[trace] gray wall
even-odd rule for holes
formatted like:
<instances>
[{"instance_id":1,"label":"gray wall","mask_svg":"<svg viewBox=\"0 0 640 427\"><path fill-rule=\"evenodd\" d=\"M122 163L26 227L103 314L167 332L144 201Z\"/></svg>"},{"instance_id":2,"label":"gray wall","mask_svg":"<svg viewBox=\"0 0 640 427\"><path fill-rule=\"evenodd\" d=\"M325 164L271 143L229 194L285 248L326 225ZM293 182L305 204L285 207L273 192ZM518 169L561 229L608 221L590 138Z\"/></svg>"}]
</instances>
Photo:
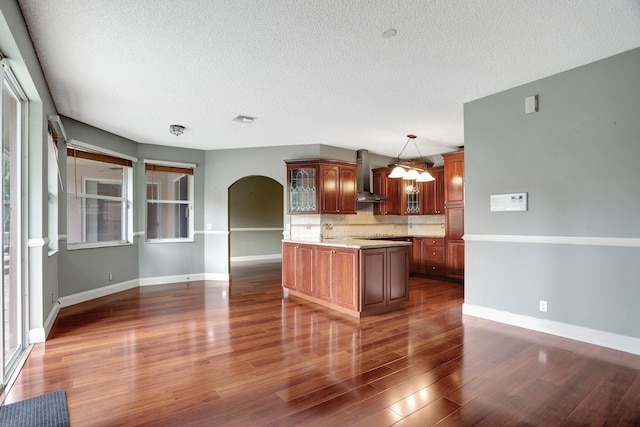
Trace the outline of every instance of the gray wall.
<instances>
[{"instance_id":1,"label":"gray wall","mask_svg":"<svg viewBox=\"0 0 640 427\"><path fill-rule=\"evenodd\" d=\"M271 178L286 188L286 170L284 160L303 158L320 158L323 146L317 145L308 145L304 146L283 146L258 148L206 151L206 170L204 202L205 214L204 225L211 224L211 230L207 230L205 241L204 257L205 271L211 277L228 278L229 272L229 245L228 226L229 222L228 195L228 189L233 183L246 176L253 175L258 175ZM285 205L286 197L283 201L284 223L286 228L289 221Z\"/></svg>"},{"instance_id":2,"label":"gray wall","mask_svg":"<svg viewBox=\"0 0 640 427\"><path fill-rule=\"evenodd\" d=\"M137 220L137 230L140 234L137 240L139 251L139 278L145 278L160 277L191 274L204 272L204 226L203 222L204 214L203 196L205 189L205 177L204 152L199 150L185 149L147 144L139 144L137 153L139 158L138 173L136 180L136 188L134 189ZM194 242L150 243L145 240L146 220L146 180L143 161L145 159L169 161L196 164L194 172Z\"/></svg>"},{"instance_id":3,"label":"gray wall","mask_svg":"<svg viewBox=\"0 0 640 427\"><path fill-rule=\"evenodd\" d=\"M640 249L636 239L640 238L640 170L640 48L465 104L465 233L469 238L466 244L465 303L640 338L638 303L640 299ZM527 212L489 212L490 194L528 192L529 208ZM524 115L524 98L535 94L539 94L539 113ZM565 241L564 237L574 237L578 244L533 243L531 235ZM539 299L548 300L548 313L538 312ZM516 242L498 242L502 236L530 236L515 238ZM609 241L597 238L615 238ZM633 238L627 241L614 239Z\"/></svg>"},{"instance_id":4,"label":"gray wall","mask_svg":"<svg viewBox=\"0 0 640 427\"><path fill-rule=\"evenodd\" d=\"M134 194L134 220L133 228L136 233L133 244L115 247L67 250L65 244L60 247L60 295L65 296L139 278L160 277L200 273L204 272L203 257L204 238L203 231L204 206L203 201L205 171L202 162L204 156L202 151L137 143L68 118L64 117L63 122L69 138L134 157L139 159L133 166ZM144 159L169 161L196 164L194 175L194 242L150 243L145 241L146 203L146 181ZM60 214L62 219L61 234L66 232L66 198L63 194L60 199ZM66 156L61 153L61 169L63 178L66 178ZM109 274L113 274L113 281L109 281Z\"/></svg>"},{"instance_id":5,"label":"gray wall","mask_svg":"<svg viewBox=\"0 0 640 427\"><path fill-rule=\"evenodd\" d=\"M67 243L62 241L59 247L59 288L60 296L67 296L105 286L137 279L138 275L138 257L137 238L133 244L114 247L67 250ZM131 141L66 117L62 117L63 122L68 138L133 157L138 157L137 145ZM59 155L61 175L65 184L65 192L59 193L59 216L60 220L59 231L62 235L67 234L67 197L74 197L67 193L67 159L65 145L60 145ZM135 183L139 174L140 162L134 164L133 178ZM135 215L133 231L138 229ZM113 281L109 281L109 274L113 274Z\"/></svg>"},{"instance_id":6,"label":"gray wall","mask_svg":"<svg viewBox=\"0 0 640 427\"><path fill-rule=\"evenodd\" d=\"M236 181L229 189L229 226L231 230L230 241L230 257L237 257L281 254L281 246L283 222L283 198L284 194L283 187L280 183L272 179L260 176L249 176ZM267 230L265 229L281 229L279 230Z\"/></svg>"},{"instance_id":7,"label":"gray wall","mask_svg":"<svg viewBox=\"0 0 640 427\"><path fill-rule=\"evenodd\" d=\"M66 245L61 243L58 262L59 272L59 296L67 296L137 279L165 277L193 274L208 274L207 278L226 280L229 276L229 186L248 175L260 175L271 179L280 189L276 218L271 214L265 223L254 223L252 227L282 227L286 210L282 189L285 185L286 171L284 160L294 158L332 157L349 159L356 156L353 151L318 145L308 146L290 146L240 150L224 150L208 152L138 143L63 116L63 122L69 138L136 158L133 168L134 192L134 221L133 228L136 233L133 244L113 247L67 250ZM146 214L145 206L146 182L143 159L160 160L197 164L194 175L194 242L148 243L144 238ZM237 249L245 256L280 253L281 232L265 233L266 239L261 245L247 244L247 236L240 236L236 242ZM60 194L60 234L66 234L66 193ZM66 182L66 153L62 146L60 157L62 177ZM246 226L246 218L238 217L240 227ZM108 280L111 273L114 280Z\"/></svg>"}]
</instances>

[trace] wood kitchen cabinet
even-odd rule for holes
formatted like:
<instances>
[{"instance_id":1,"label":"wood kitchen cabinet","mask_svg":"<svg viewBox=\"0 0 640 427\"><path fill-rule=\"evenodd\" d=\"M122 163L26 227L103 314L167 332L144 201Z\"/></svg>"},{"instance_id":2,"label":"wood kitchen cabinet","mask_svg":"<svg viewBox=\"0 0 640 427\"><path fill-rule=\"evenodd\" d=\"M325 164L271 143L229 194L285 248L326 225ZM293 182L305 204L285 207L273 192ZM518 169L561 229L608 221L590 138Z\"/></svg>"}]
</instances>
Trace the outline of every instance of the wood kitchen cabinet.
<instances>
[{"instance_id":1,"label":"wood kitchen cabinet","mask_svg":"<svg viewBox=\"0 0 640 427\"><path fill-rule=\"evenodd\" d=\"M319 166L320 208L320 213L326 213L355 214L356 210L357 188L356 190L357 174L357 166L345 164L325 164L321 163Z\"/></svg>"},{"instance_id":2,"label":"wood kitchen cabinet","mask_svg":"<svg viewBox=\"0 0 640 427\"><path fill-rule=\"evenodd\" d=\"M393 169L388 167L373 169L373 182L374 192L387 198L385 202L374 204L374 215L419 215L444 214L444 168L441 166L427 169L435 179L434 181L423 183L409 182L401 179L387 178ZM410 185L416 185L418 188L418 193L412 194L406 190Z\"/></svg>"},{"instance_id":3,"label":"wood kitchen cabinet","mask_svg":"<svg viewBox=\"0 0 640 427\"><path fill-rule=\"evenodd\" d=\"M289 289L295 290L304 294L311 295L312 291L313 265L313 246L294 243L283 243L282 249L283 265L291 267L282 269L282 278L283 286Z\"/></svg>"},{"instance_id":4,"label":"wood kitchen cabinet","mask_svg":"<svg viewBox=\"0 0 640 427\"><path fill-rule=\"evenodd\" d=\"M358 317L397 309L402 301L408 299L409 246L405 243L399 246L396 242L381 247L379 243L370 248L361 249L323 244L300 244L293 242L283 242L283 256L282 267L283 287L287 289L290 295L300 297L347 314Z\"/></svg>"},{"instance_id":5,"label":"wood kitchen cabinet","mask_svg":"<svg viewBox=\"0 0 640 427\"><path fill-rule=\"evenodd\" d=\"M441 277L445 277L445 246L443 238L426 238L414 237L413 241L411 262L411 272L431 275Z\"/></svg>"},{"instance_id":6,"label":"wood kitchen cabinet","mask_svg":"<svg viewBox=\"0 0 640 427\"><path fill-rule=\"evenodd\" d=\"M413 180L409 181L406 181L402 179L395 179L401 182L401 215L424 215L424 183L419 183Z\"/></svg>"},{"instance_id":7,"label":"wood kitchen cabinet","mask_svg":"<svg viewBox=\"0 0 640 427\"><path fill-rule=\"evenodd\" d=\"M459 151L455 152L443 154L444 162L445 194L445 267L446 277L458 279L464 279L464 242L463 238L464 234L464 151Z\"/></svg>"},{"instance_id":8,"label":"wood kitchen cabinet","mask_svg":"<svg viewBox=\"0 0 640 427\"><path fill-rule=\"evenodd\" d=\"M314 277L312 295L321 300L350 310L358 310L358 284L359 250L347 248L320 246L314 246L314 258L316 269L316 273Z\"/></svg>"},{"instance_id":9,"label":"wood kitchen cabinet","mask_svg":"<svg viewBox=\"0 0 640 427\"><path fill-rule=\"evenodd\" d=\"M428 183L422 182L418 182L414 180L408 180L398 179L401 183L401 215L423 215L427 213L428 198L430 195L425 191ZM433 169L428 167L433 164L430 162L415 162L414 166L423 170L431 171Z\"/></svg>"},{"instance_id":10,"label":"wood kitchen cabinet","mask_svg":"<svg viewBox=\"0 0 640 427\"><path fill-rule=\"evenodd\" d=\"M374 215L400 215L400 186L402 180L390 178L387 177L391 172L391 168L385 167L372 170L373 176L373 192L387 199L385 201L374 204L373 209Z\"/></svg>"},{"instance_id":11,"label":"wood kitchen cabinet","mask_svg":"<svg viewBox=\"0 0 640 427\"><path fill-rule=\"evenodd\" d=\"M287 170L288 214L356 214L357 184L357 163L320 159L306 159L304 160L286 160Z\"/></svg>"},{"instance_id":12,"label":"wood kitchen cabinet","mask_svg":"<svg viewBox=\"0 0 640 427\"><path fill-rule=\"evenodd\" d=\"M362 312L382 310L400 303L408 298L408 283L409 253L408 246L398 247L363 249L361 253Z\"/></svg>"},{"instance_id":13,"label":"wood kitchen cabinet","mask_svg":"<svg viewBox=\"0 0 640 427\"><path fill-rule=\"evenodd\" d=\"M464 232L464 206L447 206L445 217L447 242L446 247L446 275L451 278L464 279L464 242L463 238Z\"/></svg>"},{"instance_id":14,"label":"wood kitchen cabinet","mask_svg":"<svg viewBox=\"0 0 640 427\"><path fill-rule=\"evenodd\" d=\"M443 166L428 168L428 172L434 177L434 181L426 182L423 187L424 214L444 214L444 168Z\"/></svg>"},{"instance_id":15,"label":"wood kitchen cabinet","mask_svg":"<svg viewBox=\"0 0 640 427\"><path fill-rule=\"evenodd\" d=\"M464 151L458 151L454 152L442 154L444 161L444 176L445 184L444 188L445 196L445 205L464 205Z\"/></svg>"}]
</instances>

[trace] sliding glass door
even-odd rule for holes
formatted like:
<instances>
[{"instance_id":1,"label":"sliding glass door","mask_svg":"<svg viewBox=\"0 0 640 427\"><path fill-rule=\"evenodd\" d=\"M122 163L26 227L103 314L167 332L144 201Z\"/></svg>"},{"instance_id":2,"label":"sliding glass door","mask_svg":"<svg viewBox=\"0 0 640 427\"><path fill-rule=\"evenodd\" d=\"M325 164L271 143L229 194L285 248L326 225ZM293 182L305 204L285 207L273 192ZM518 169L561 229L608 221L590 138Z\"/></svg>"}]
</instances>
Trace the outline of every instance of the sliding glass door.
<instances>
[{"instance_id":1,"label":"sliding glass door","mask_svg":"<svg viewBox=\"0 0 640 427\"><path fill-rule=\"evenodd\" d=\"M2 293L1 306L2 304L0 351L2 362L1 366L2 382L1 387L4 387L26 346L25 339L25 305L21 266L22 253L21 242L21 187L20 148L23 135L23 120L25 116L26 100L24 94L8 69L2 69L2 98L1 107L2 119L1 123L2 143L2 208L3 274L1 275Z\"/></svg>"}]
</instances>

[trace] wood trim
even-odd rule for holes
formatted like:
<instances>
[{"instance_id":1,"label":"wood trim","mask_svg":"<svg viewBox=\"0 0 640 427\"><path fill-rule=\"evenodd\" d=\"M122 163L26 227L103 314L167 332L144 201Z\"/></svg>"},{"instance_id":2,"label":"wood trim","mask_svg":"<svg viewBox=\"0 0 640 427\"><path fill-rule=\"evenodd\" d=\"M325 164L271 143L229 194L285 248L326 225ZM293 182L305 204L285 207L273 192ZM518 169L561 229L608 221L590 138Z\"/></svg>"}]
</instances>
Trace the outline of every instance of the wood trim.
<instances>
[{"instance_id":1,"label":"wood trim","mask_svg":"<svg viewBox=\"0 0 640 427\"><path fill-rule=\"evenodd\" d=\"M318 165L322 164L329 165L336 165L357 166L357 162L338 160L333 159L315 158L311 158L309 159L305 159L285 160L284 162L288 165L305 165L309 164L314 165Z\"/></svg>"},{"instance_id":2,"label":"wood trim","mask_svg":"<svg viewBox=\"0 0 640 427\"><path fill-rule=\"evenodd\" d=\"M640 238L601 237L575 236L549 236L505 235L491 235L466 234L462 237L466 241L512 243L556 244L574 245L595 246L626 247L640 247Z\"/></svg>"},{"instance_id":3,"label":"wood trim","mask_svg":"<svg viewBox=\"0 0 640 427\"><path fill-rule=\"evenodd\" d=\"M326 308L357 318L360 318L367 313L359 312L356 310L351 310L316 297L299 292L299 291L287 288L290 296L292 296L312 302L320 305Z\"/></svg>"},{"instance_id":4,"label":"wood trim","mask_svg":"<svg viewBox=\"0 0 640 427\"><path fill-rule=\"evenodd\" d=\"M86 151L75 148L67 148L67 156L72 157L112 164L128 167L132 167L132 161L130 160L108 155L106 154Z\"/></svg>"},{"instance_id":5,"label":"wood trim","mask_svg":"<svg viewBox=\"0 0 640 427\"><path fill-rule=\"evenodd\" d=\"M155 164L145 163L145 171L163 172L176 173L188 175L194 175L194 169L192 168L179 167L173 166Z\"/></svg>"},{"instance_id":6,"label":"wood trim","mask_svg":"<svg viewBox=\"0 0 640 427\"><path fill-rule=\"evenodd\" d=\"M464 158L464 148L460 150L446 153L442 153L441 156L446 160L452 161L457 160L461 158Z\"/></svg>"},{"instance_id":7,"label":"wood trim","mask_svg":"<svg viewBox=\"0 0 640 427\"><path fill-rule=\"evenodd\" d=\"M49 121L47 122L48 126L48 131L49 135L51 135L55 147L58 147L58 136L51 122Z\"/></svg>"}]
</instances>

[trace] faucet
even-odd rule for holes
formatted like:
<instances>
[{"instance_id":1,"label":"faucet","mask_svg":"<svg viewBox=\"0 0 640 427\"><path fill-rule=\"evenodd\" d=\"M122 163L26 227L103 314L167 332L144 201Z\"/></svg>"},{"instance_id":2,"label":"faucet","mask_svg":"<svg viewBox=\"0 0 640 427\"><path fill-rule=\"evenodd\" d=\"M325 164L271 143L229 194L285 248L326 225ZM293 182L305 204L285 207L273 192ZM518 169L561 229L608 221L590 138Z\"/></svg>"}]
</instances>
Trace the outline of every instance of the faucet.
<instances>
[{"instance_id":1,"label":"faucet","mask_svg":"<svg viewBox=\"0 0 640 427\"><path fill-rule=\"evenodd\" d=\"M322 223L321 226L321 238L329 238L329 233L328 231L333 229L333 224L329 223Z\"/></svg>"}]
</instances>

